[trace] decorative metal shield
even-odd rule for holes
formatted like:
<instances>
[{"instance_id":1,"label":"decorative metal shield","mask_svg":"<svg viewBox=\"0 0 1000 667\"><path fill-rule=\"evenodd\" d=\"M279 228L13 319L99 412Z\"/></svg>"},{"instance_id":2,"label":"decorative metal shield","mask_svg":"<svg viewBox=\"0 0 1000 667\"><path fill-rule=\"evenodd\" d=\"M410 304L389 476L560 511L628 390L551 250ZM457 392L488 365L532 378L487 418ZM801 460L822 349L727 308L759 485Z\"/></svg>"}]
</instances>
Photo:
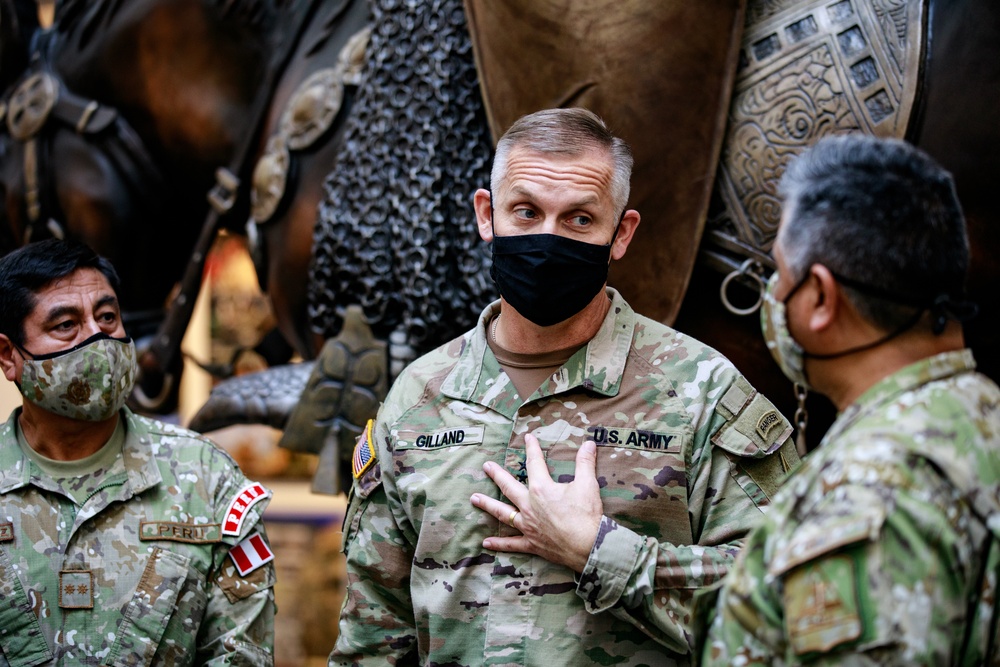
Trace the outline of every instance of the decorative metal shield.
<instances>
[{"instance_id":1,"label":"decorative metal shield","mask_svg":"<svg viewBox=\"0 0 1000 667\"><path fill-rule=\"evenodd\" d=\"M702 234L735 71L744 13L744 0L575 0L571 3L553 0L464 0L480 79L494 141L521 115L545 108L582 105L600 115L614 132L630 144L636 157L630 205L641 213L642 222L624 260L612 264L610 280L641 314L672 323L683 298Z\"/></svg>"},{"instance_id":2,"label":"decorative metal shield","mask_svg":"<svg viewBox=\"0 0 1000 667\"><path fill-rule=\"evenodd\" d=\"M718 173L717 189L726 210L709 221L705 243L719 269L732 270L748 257L767 265L780 218L777 185L789 161L824 135L857 132L884 137L904 137L918 90L926 16L926 0L749 0L740 61Z\"/></svg>"}]
</instances>

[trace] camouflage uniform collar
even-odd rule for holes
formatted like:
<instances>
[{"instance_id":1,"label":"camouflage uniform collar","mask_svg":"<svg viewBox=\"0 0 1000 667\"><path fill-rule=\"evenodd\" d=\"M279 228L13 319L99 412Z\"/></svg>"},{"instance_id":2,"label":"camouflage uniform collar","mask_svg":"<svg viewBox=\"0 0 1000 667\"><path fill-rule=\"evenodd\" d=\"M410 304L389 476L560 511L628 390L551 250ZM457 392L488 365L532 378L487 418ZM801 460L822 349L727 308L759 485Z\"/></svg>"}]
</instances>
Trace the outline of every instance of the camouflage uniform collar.
<instances>
[{"instance_id":1,"label":"camouflage uniform collar","mask_svg":"<svg viewBox=\"0 0 1000 667\"><path fill-rule=\"evenodd\" d=\"M636 321L635 313L616 290L607 287L606 291L611 301L609 311L597 334L558 371L552 380L542 384L538 392L549 395L579 387L608 396L615 396L620 388L625 365L632 342ZM464 344L457 363L441 386L443 395L492 407L503 388L497 386L497 378L502 373L499 364L490 350L486 339L489 323L500 312L500 302L496 301L486 307L480 316L477 326L464 336Z\"/></svg>"},{"instance_id":2,"label":"camouflage uniform collar","mask_svg":"<svg viewBox=\"0 0 1000 667\"><path fill-rule=\"evenodd\" d=\"M17 420L22 408L18 407L12 411L6 423L0 426L0 493L5 493L24 486L30 482L30 466L28 458L23 454L17 442Z\"/></svg>"},{"instance_id":3,"label":"camouflage uniform collar","mask_svg":"<svg viewBox=\"0 0 1000 667\"><path fill-rule=\"evenodd\" d=\"M122 451L122 455L132 493L138 494L162 482L162 475L156 460L156 453L146 424L127 407L123 407L122 412L125 421L126 435Z\"/></svg>"},{"instance_id":4,"label":"camouflage uniform collar","mask_svg":"<svg viewBox=\"0 0 1000 667\"><path fill-rule=\"evenodd\" d=\"M820 446L821 450L827 442L834 442L852 427L867 417L885 411L906 394L917 391L926 384L975 372L976 364L971 351L967 348L933 356L910 365L882 380L865 392L856 402L844 411L828 432ZM978 456L984 453L964 451L959 439L936 439L934 448L923 447L923 439L904 439L901 444L914 453L933 462L949 481L962 495L984 523L990 523L991 530L1000 537L1000 488L984 488L980 476ZM983 382L991 382L984 377L979 376Z\"/></svg>"},{"instance_id":5,"label":"camouflage uniform collar","mask_svg":"<svg viewBox=\"0 0 1000 667\"><path fill-rule=\"evenodd\" d=\"M903 368L881 380L867 390L841 414L825 439L830 439L850 426L862 417L881 407L901 394L912 390L922 385L962 373L975 371L976 366L971 350L965 349L947 352L923 359Z\"/></svg>"},{"instance_id":6,"label":"camouflage uniform collar","mask_svg":"<svg viewBox=\"0 0 1000 667\"><path fill-rule=\"evenodd\" d=\"M127 408L122 408L125 430L125 441L122 448L122 458L128 481L128 493L137 494L156 485L163 479L155 460L151 442L148 436L141 435L148 429L142 428L138 418ZM11 414L6 423L0 426L0 493L5 493L27 485L30 480L30 468L29 461L17 444L16 433L16 421L21 409L17 408Z\"/></svg>"}]
</instances>

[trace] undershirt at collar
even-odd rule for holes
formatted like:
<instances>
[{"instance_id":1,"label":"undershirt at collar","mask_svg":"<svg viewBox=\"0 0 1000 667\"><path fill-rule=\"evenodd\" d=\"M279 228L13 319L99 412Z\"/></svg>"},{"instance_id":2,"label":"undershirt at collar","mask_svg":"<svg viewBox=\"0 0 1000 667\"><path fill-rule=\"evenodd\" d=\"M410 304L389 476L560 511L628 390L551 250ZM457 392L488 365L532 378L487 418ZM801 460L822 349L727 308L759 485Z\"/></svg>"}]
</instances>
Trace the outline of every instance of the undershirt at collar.
<instances>
[{"instance_id":1,"label":"undershirt at collar","mask_svg":"<svg viewBox=\"0 0 1000 667\"><path fill-rule=\"evenodd\" d=\"M492 336L493 319L487 322L486 333L487 344L502 368L507 374L522 399L527 399L580 349L586 344L581 344L544 353L528 354L513 352L501 346Z\"/></svg>"},{"instance_id":2,"label":"undershirt at collar","mask_svg":"<svg viewBox=\"0 0 1000 667\"><path fill-rule=\"evenodd\" d=\"M125 435L124 421L120 417L113 433L106 443L95 453L84 458L70 461L53 460L38 453L27 442L20 428L17 428L17 441L22 451L29 459L35 465L45 474L55 480L69 479L86 476L102 469L108 470L122 451Z\"/></svg>"}]
</instances>

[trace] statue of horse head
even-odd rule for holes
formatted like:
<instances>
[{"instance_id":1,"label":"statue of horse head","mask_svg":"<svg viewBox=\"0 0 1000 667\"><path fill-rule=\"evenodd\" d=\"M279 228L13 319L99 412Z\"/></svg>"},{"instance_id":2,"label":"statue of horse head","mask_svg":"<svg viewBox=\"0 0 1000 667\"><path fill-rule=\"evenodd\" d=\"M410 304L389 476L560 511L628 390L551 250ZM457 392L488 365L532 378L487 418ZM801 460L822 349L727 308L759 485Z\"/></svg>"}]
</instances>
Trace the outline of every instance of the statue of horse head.
<instances>
[{"instance_id":1,"label":"statue of horse head","mask_svg":"<svg viewBox=\"0 0 1000 667\"><path fill-rule=\"evenodd\" d=\"M362 0L335 3L307 0L66 0L58 4L51 28L36 31L29 54L23 21L6 20L27 13L23 7L4 0L0 54L6 114L0 132L0 186L6 205L0 208L0 252L48 235L77 237L111 260L123 277L122 300L127 326L134 337L152 334L153 361L143 365L148 394L161 394L165 376L180 367L177 348L197 292L204 258L218 228L242 229L251 211L250 185L255 159L263 151L269 129L300 82L366 24L367 12ZM163 331L164 305L180 279L181 287L170 312L178 311L176 331ZM332 164L327 150L321 176L312 176L313 208L307 215L312 225L322 180ZM288 336L305 349L307 334L300 328ZM304 277L308 260L308 241L300 270ZM296 307L305 321L305 297Z\"/></svg>"}]
</instances>

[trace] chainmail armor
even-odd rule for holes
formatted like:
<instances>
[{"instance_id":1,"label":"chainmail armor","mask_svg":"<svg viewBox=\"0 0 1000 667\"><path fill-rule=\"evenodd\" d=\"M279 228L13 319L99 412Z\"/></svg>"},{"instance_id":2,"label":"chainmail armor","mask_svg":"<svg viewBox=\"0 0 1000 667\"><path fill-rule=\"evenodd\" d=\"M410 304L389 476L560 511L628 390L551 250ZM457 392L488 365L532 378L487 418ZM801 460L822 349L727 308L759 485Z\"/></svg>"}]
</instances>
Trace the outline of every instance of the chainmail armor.
<instances>
[{"instance_id":1,"label":"chainmail armor","mask_svg":"<svg viewBox=\"0 0 1000 667\"><path fill-rule=\"evenodd\" d=\"M418 355L472 327L482 307L495 297L495 289L488 277L489 248L478 237L472 201L473 189L489 182L492 144L479 90L471 42L461 0L373 0L373 26L364 75L348 124L335 171L328 178L316 228L309 291L309 322L327 338L337 335L343 322L340 314L350 304L359 303L375 335L385 340L394 331L404 331L409 345Z\"/></svg>"}]
</instances>

